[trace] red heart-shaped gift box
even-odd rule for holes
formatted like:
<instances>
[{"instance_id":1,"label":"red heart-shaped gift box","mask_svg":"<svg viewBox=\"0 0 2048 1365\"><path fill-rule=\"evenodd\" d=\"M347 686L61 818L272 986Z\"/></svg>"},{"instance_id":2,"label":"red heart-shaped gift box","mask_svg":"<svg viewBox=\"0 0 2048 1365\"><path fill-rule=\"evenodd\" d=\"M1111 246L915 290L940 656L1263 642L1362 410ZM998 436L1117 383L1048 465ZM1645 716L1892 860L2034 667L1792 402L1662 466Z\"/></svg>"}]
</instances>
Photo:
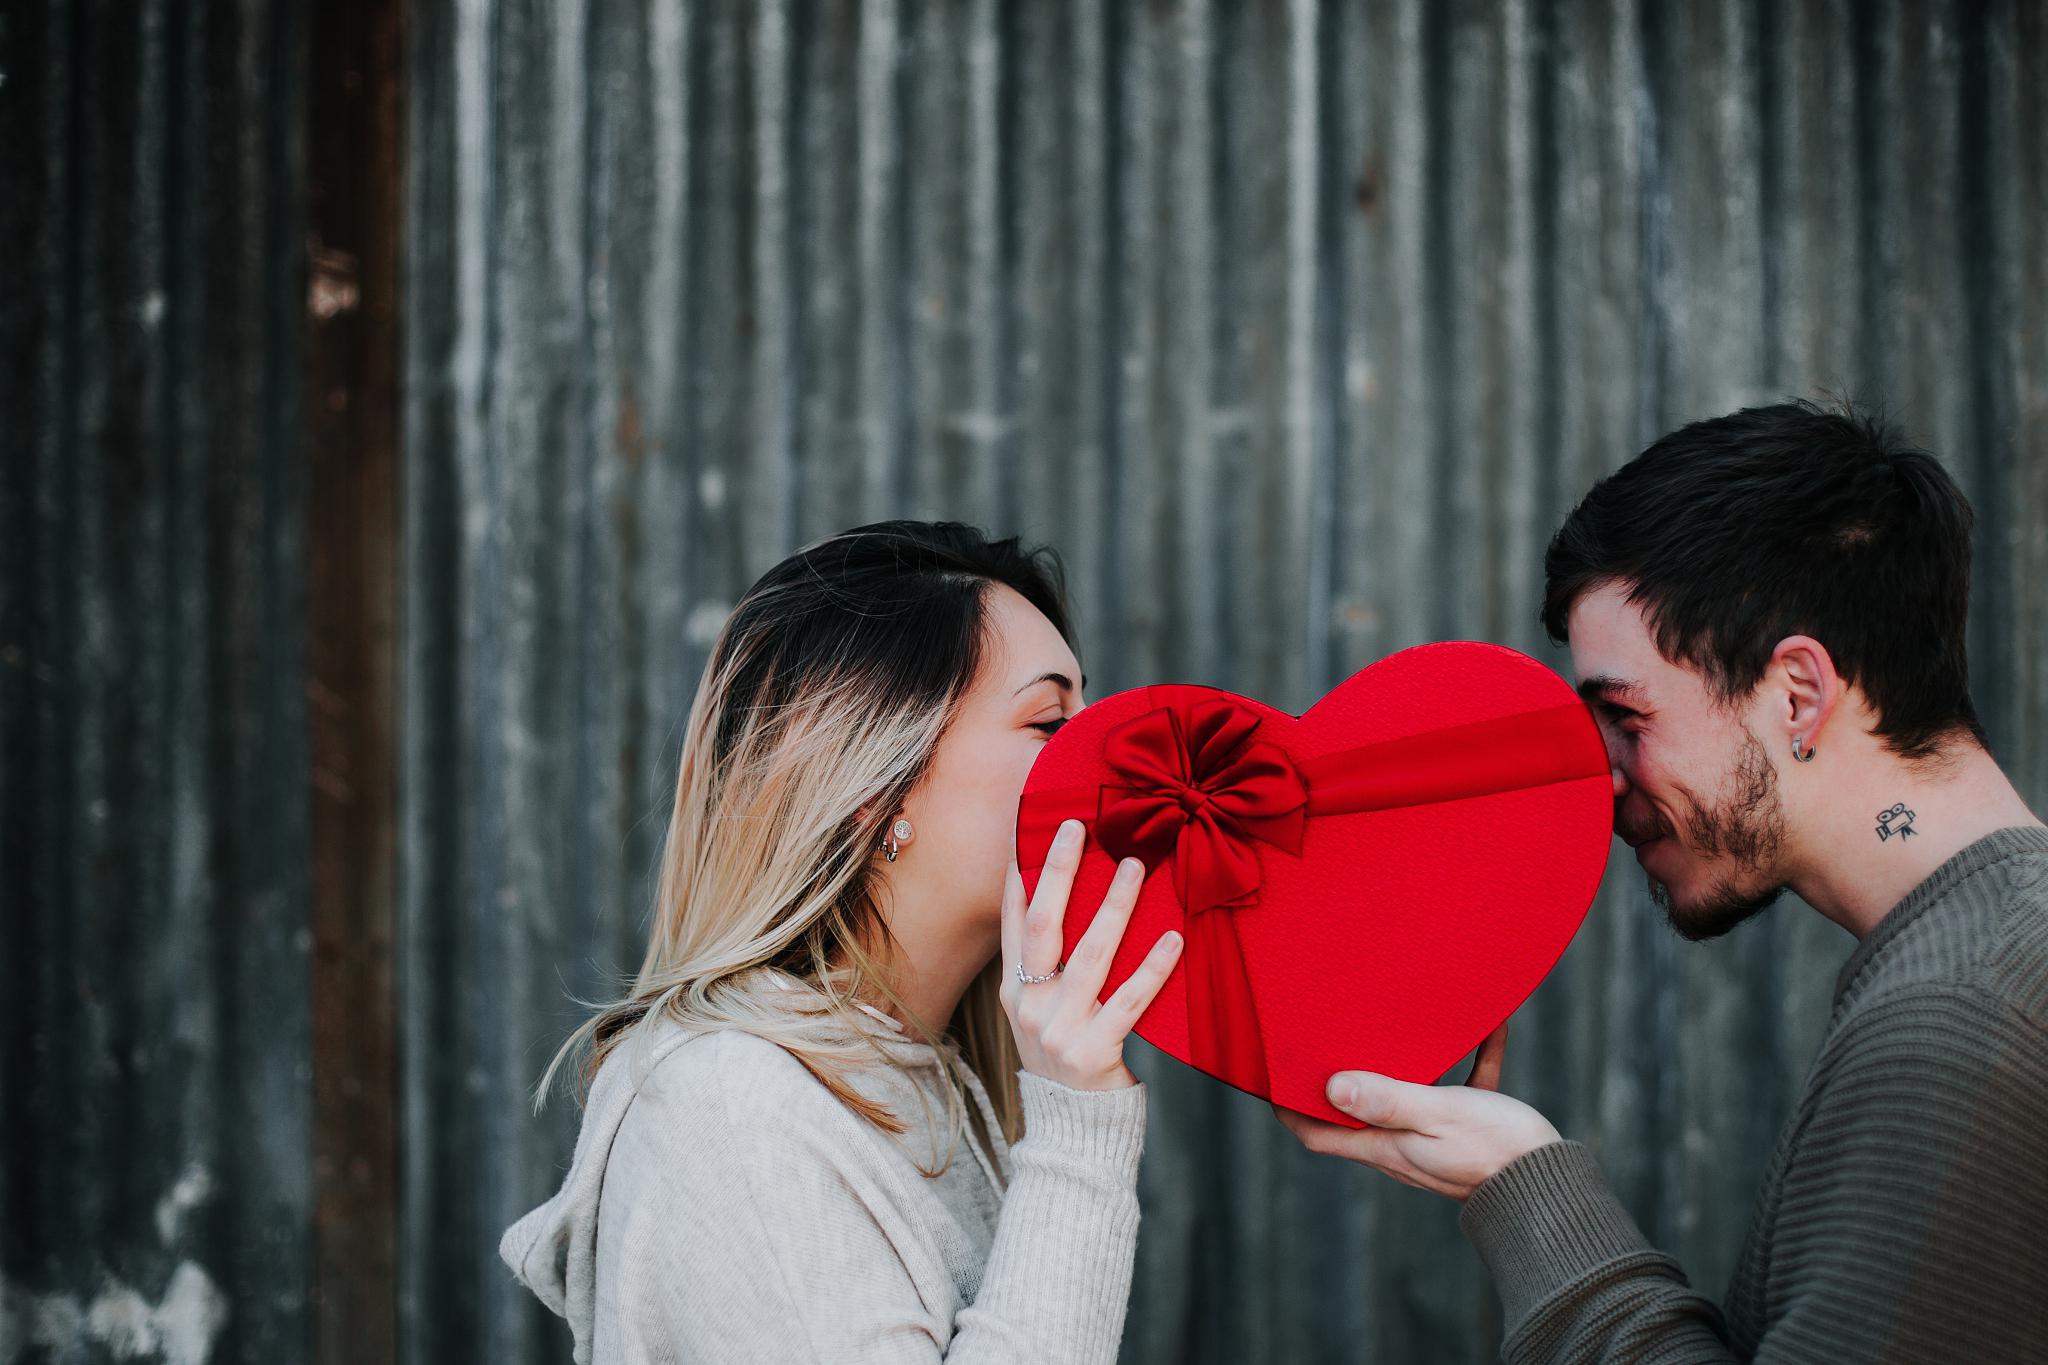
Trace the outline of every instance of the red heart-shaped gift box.
<instances>
[{"instance_id":1,"label":"red heart-shaped gift box","mask_svg":"<svg viewBox=\"0 0 2048 1365\"><path fill-rule=\"evenodd\" d=\"M1131 689L1086 706L1040 752L1020 802L1017 848L1026 887L1033 892L1058 823L1081 818L1091 829L1063 926L1070 952L1098 908L1121 856L1142 857L1149 873L1101 994L1106 999L1168 928L1185 933L1183 958L1135 1031L1161 1050L1226 1082L1304 1114L1357 1125L1326 1101L1324 1086L1334 1071L1358 1069L1433 1083L1519 1006L1561 957L1598 889L1611 845L1612 792L1605 750L1592 716L1563 679L1535 659L1498 645L1458 642L1413 647L1357 672L1299 718L1228 692L1180 684Z\"/></svg>"}]
</instances>

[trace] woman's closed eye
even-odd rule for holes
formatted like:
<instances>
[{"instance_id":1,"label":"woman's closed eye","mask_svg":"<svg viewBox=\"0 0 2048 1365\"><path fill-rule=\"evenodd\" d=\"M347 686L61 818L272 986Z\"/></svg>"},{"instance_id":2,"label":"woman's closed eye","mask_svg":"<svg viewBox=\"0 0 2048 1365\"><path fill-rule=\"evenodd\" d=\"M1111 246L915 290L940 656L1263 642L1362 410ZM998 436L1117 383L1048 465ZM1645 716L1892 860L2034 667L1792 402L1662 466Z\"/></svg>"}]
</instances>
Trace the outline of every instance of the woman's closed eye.
<instances>
[{"instance_id":1,"label":"woman's closed eye","mask_svg":"<svg viewBox=\"0 0 2048 1365\"><path fill-rule=\"evenodd\" d=\"M1032 722L1029 727L1041 731L1049 738L1067 723L1068 718L1061 716L1046 721Z\"/></svg>"}]
</instances>

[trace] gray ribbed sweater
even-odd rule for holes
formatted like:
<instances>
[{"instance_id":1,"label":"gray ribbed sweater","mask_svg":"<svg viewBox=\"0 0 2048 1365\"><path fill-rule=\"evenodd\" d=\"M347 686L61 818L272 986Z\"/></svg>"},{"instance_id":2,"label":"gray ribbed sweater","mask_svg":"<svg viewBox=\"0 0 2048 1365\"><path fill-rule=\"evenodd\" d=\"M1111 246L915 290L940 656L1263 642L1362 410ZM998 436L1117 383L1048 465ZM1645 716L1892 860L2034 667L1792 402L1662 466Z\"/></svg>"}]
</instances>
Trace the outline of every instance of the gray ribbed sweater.
<instances>
[{"instance_id":1,"label":"gray ribbed sweater","mask_svg":"<svg viewBox=\"0 0 2048 1365\"><path fill-rule=\"evenodd\" d=\"M1725 1302L1719 1309L1689 1285L1679 1266L1647 1243L1581 1144L1563 1141L1531 1152L1487 1181L1468 1199L1460 1221L1494 1275L1506 1310L1506 1361L2048 1361L2048 829L2002 830L1964 849L1903 899L1859 945L1838 975L1835 1007L1801 1097L1778 1141Z\"/></svg>"},{"instance_id":2,"label":"gray ribbed sweater","mask_svg":"<svg viewBox=\"0 0 2048 1365\"><path fill-rule=\"evenodd\" d=\"M781 1047L743 1032L693 1034L663 1017L608 1056L591 1090L570 1169L557 1195L506 1231L500 1253L519 1279L570 1322L580 1365L686 1362L1009 1365L1050 1361L1105 1365L1116 1359L1128 1300L1139 1214L1134 1187L1144 1131L1145 1087L1082 1093L1025 1072L1021 1081L1026 1132L1013 1149L1005 1147L983 1090L972 1083L970 1098L994 1136L992 1161L963 1133L942 1175L925 1177L952 1142L939 1056L875 1011L874 1040L887 1056L845 1077L866 1096L885 1103L910 1131L892 1137L854 1114Z\"/></svg>"}]
</instances>

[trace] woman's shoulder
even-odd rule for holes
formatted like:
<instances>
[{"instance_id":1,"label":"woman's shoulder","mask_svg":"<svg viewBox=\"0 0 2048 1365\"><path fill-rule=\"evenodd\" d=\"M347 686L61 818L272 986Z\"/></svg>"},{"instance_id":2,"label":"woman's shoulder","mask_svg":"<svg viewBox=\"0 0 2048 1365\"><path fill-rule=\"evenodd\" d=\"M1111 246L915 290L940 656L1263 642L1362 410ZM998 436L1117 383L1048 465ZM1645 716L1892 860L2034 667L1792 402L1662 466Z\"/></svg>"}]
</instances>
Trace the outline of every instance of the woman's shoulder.
<instances>
[{"instance_id":1,"label":"woman's shoulder","mask_svg":"<svg viewBox=\"0 0 2048 1365\"><path fill-rule=\"evenodd\" d=\"M736 1027L692 1033L666 1021L655 1028L642 1049L619 1048L605 1063L597 1084L615 1081L632 1092L614 1143L613 1163L641 1156L657 1161L687 1160L710 1179L722 1164L824 1165L842 1169L876 1158L872 1129L788 1049L775 1041ZM841 1072L842 1080L879 1094L891 1083L889 1078Z\"/></svg>"},{"instance_id":2,"label":"woman's shoulder","mask_svg":"<svg viewBox=\"0 0 2048 1365\"><path fill-rule=\"evenodd\" d=\"M688 1129L825 1114L839 1105L829 1091L791 1052L776 1042L735 1027L693 1032L665 1022L655 1026L643 1050L621 1047L604 1063L607 1070L617 1066L634 1093L633 1109L663 1119L663 1127Z\"/></svg>"}]
</instances>

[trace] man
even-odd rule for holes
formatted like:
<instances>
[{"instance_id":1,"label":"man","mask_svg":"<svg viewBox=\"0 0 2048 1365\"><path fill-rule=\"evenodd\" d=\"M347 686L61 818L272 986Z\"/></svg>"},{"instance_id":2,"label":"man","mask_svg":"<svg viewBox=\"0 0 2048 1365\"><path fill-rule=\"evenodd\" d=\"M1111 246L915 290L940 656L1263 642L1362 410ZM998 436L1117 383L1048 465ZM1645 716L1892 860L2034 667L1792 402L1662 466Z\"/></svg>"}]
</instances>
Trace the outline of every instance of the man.
<instances>
[{"instance_id":1,"label":"man","mask_svg":"<svg viewBox=\"0 0 2048 1365\"><path fill-rule=\"evenodd\" d=\"M1361 1131L1282 1113L1303 1143L1465 1201L1461 1219L1504 1299L1506 1360L2048 1360L2048 834L1987 751L1968 692L1965 635L1972 512L1939 463L1858 414L1788 403L1695 423L1663 438L1593 489L1556 535L1546 559L1545 624L1570 657L1610 749L1619 835L1632 847L1674 929L1692 941L1722 936L1790 890L1861 940L1840 973L1822 1046L1769 1167L1725 1302L1717 1308L1645 1240L1582 1145L1565 1141L1537 1111L1495 1091L1506 1030L1487 1040L1466 1086L1423 1087L1352 1071L1330 1078L1332 1104L1372 1126Z\"/></svg>"}]
</instances>

